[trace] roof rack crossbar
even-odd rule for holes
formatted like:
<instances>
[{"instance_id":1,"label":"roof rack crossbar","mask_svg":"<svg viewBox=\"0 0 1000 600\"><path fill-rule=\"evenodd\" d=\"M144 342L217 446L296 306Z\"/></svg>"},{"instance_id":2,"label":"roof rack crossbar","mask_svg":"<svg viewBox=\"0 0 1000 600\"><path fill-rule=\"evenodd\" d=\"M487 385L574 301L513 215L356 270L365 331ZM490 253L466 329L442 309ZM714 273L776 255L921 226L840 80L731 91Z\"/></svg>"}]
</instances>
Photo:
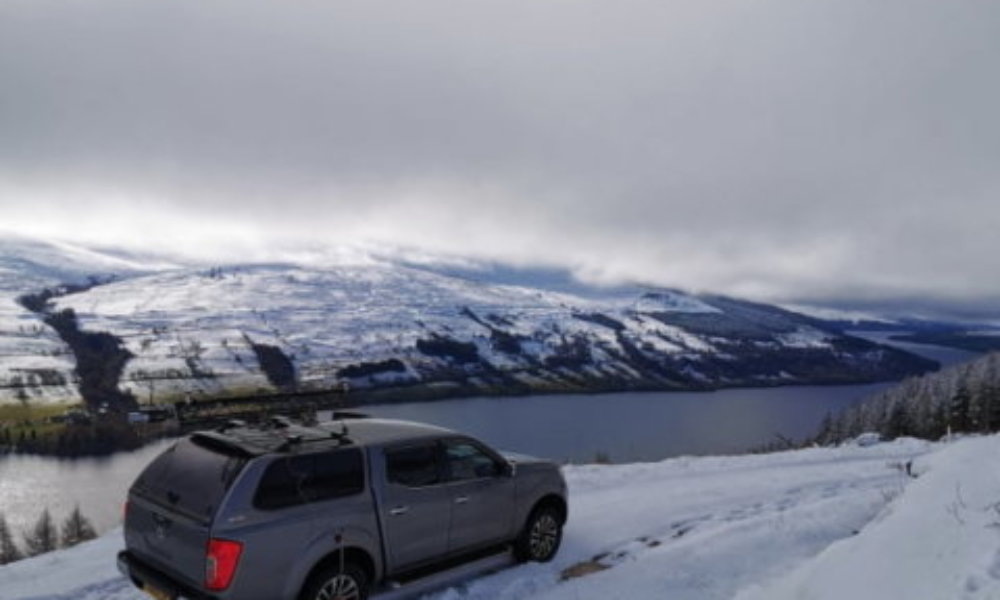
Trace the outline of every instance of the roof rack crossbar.
<instances>
[{"instance_id":1,"label":"roof rack crossbar","mask_svg":"<svg viewBox=\"0 0 1000 600\"><path fill-rule=\"evenodd\" d=\"M280 452L287 452L294 448L305 444L335 441L339 442L339 445L344 445L352 443L352 440L342 433L338 432L330 432L329 435L318 437L310 437L306 438L299 434L286 436L285 441L276 450Z\"/></svg>"}]
</instances>

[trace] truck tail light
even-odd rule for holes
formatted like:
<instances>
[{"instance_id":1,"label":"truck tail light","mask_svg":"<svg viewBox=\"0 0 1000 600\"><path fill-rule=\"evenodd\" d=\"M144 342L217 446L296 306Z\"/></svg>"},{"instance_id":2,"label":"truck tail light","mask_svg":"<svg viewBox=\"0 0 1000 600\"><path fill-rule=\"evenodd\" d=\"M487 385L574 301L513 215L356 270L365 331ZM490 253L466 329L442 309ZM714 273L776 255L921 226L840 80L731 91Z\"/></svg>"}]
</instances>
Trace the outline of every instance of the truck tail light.
<instances>
[{"instance_id":1,"label":"truck tail light","mask_svg":"<svg viewBox=\"0 0 1000 600\"><path fill-rule=\"evenodd\" d=\"M214 591L221 591L228 588L234 576L244 544L237 542L212 538L208 544L206 560L205 584L208 589Z\"/></svg>"}]
</instances>

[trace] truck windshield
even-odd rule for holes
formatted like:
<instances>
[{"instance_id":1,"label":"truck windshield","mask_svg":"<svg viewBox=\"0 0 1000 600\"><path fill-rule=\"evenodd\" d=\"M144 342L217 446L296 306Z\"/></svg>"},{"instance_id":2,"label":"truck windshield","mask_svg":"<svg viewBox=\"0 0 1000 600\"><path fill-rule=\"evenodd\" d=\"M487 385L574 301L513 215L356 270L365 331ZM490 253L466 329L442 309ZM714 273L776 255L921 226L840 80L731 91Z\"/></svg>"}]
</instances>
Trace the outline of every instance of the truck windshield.
<instances>
[{"instance_id":1,"label":"truck windshield","mask_svg":"<svg viewBox=\"0 0 1000 600\"><path fill-rule=\"evenodd\" d=\"M180 441L156 458L142 473L131 490L173 510L203 522L210 520L231 484L248 461L245 457L227 453L222 449L187 438Z\"/></svg>"}]
</instances>

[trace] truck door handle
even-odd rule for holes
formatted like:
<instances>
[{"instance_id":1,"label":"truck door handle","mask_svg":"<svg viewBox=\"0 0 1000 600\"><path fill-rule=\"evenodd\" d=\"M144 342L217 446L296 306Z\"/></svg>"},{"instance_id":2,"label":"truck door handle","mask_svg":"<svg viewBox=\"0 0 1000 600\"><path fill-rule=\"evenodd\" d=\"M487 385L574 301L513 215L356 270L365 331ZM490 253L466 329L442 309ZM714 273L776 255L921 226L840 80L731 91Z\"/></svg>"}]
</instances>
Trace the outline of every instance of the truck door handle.
<instances>
[{"instance_id":1,"label":"truck door handle","mask_svg":"<svg viewBox=\"0 0 1000 600\"><path fill-rule=\"evenodd\" d=\"M409 506L399 506L394 508L389 511L391 516L397 516L405 514L409 512Z\"/></svg>"},{"instance_id":2,"label":"truck door handle","mask_svg":"<svg viewBox=\"0 0 1000 600\"><path fill-rule=\"evenodd\" d=\"M470 497L466 496L459 496L455 498L454 502L457 504L464 504L468 502Z\"/></svg>"}]
</instances>

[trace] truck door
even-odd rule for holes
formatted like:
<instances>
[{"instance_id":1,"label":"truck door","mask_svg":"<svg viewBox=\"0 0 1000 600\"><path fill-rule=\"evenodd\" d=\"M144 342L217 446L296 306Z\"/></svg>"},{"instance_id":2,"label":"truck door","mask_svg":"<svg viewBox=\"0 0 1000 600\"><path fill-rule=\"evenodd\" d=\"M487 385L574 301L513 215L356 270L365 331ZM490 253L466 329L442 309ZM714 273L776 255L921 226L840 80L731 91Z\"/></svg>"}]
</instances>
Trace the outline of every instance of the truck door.
<instances>
[{"instance_id":1,"label":"truck door","mask_svg":"<svg viewBox=\"0 0 1000 600\"><path fill-rule=\"evenodd\" d=\"M455 553L472 550L507 541L514 535L515 482L508 474L505 462L478 442L470 439L458 438L444 441L445 471L452 506L449 539L449 553Z\"/></svg>"},{"instance_id":2,"label":"truck door","mask_svg":"<svg viewBox=\"0 0 1000 600\"><path fill-rule=\"evenodd\" d=\"M447 551L451 503L451 496L443 481L440 445L436 440L387 448L385 452L385 486L381 504L379 508L384 530L386 551L390 561L390 573L396 573L443 557Z\"/></svg>"}]
</instances>

